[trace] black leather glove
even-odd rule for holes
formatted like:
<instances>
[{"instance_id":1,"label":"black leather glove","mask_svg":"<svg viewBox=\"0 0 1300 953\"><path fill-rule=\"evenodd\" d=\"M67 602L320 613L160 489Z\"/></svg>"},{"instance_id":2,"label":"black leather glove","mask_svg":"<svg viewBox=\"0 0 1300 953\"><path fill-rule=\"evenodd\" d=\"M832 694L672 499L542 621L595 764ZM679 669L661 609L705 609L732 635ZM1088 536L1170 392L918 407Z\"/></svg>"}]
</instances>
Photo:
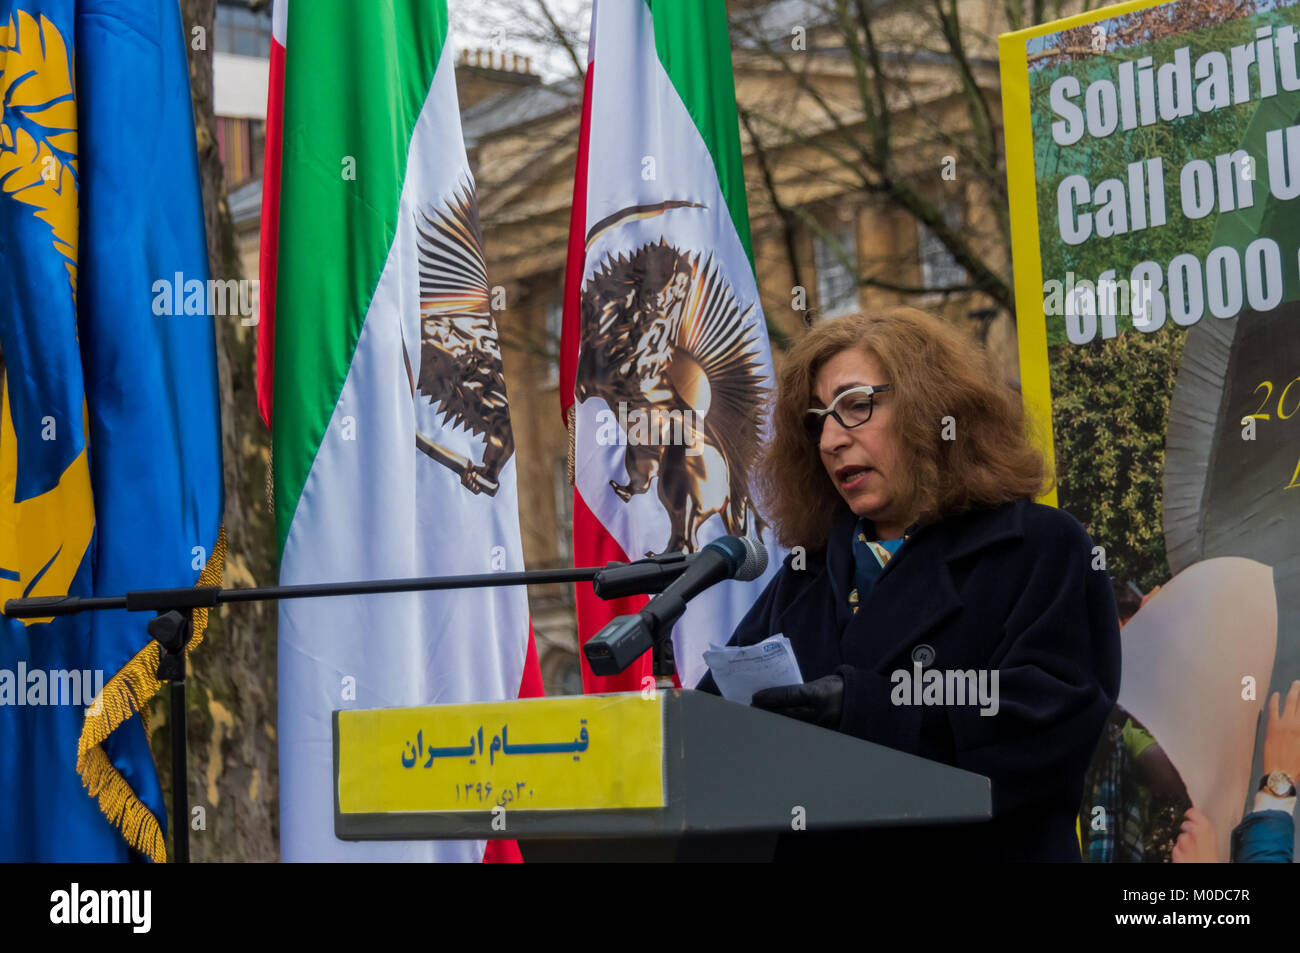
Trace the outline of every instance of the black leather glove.
<instances>
[{"instance_id":1,"label":"black leather glove","mask_svg":"<svg viewBox=\"0 0 1300 953\"><path fill-rule=\"evenodd\" d=\"M844 680L840 674L832 674L800 685L786 686L763 689L755 693L751 701L753 706L831 729L839 729L843 711Z\"/></svg>"}]
</instances>

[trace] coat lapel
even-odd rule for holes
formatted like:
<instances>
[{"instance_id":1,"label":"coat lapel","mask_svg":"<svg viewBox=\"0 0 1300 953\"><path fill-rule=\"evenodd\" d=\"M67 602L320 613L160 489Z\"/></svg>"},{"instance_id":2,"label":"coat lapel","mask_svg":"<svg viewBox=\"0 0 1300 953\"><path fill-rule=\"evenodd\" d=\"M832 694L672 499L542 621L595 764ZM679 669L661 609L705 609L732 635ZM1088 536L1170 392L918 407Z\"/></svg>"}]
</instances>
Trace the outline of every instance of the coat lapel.
<instances>
[{"instance_id":1,"label":"coat lapel","mask_svg":"<svg viewBox=\"0 0 1300 953\"><path fill-rule=\"evenodd\" d=\"M911 536L888 565L869 597L843 630L840 653L846 663L876 670L912 666L912 651L962 609L963 603L954 583L950 565L998 543L1023 536L1022 520L1024 500L989 510L977 511L921 527ZM851 566L851 546L847 538L842 541Z\"/></svg>"}]
</instances>

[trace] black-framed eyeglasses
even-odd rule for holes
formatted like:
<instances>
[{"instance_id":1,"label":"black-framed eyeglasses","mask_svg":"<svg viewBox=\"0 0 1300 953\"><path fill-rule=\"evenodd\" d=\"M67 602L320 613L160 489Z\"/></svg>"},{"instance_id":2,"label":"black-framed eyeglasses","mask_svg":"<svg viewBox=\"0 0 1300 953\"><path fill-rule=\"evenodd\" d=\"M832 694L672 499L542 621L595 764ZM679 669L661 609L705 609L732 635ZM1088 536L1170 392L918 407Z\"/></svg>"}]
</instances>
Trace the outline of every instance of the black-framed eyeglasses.
<instances>
[{"instance_id":1,"label":"black-framed eyeglasses","mask_svg":"<svg viewBox=\"0 0 1300 953\"><path fill-rule=\"evenodd\" d=\"M826 418L833 417L843 428L850 429L860 426L870 420L874 409L874 395L890 390L891 384L882 385L865 385L848 389L836 396L829 407L823 409L809 408L804 417L805 428L810 438L819 443Z\"/></svg>"}]
</instances>

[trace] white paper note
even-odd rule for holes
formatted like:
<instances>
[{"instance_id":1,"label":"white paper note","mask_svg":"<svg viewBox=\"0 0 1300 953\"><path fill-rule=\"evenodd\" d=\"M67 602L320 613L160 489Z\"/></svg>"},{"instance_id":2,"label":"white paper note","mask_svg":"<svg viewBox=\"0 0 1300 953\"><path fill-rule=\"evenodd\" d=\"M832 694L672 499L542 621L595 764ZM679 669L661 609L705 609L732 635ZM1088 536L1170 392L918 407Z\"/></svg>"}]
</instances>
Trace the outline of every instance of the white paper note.
<instances>
[{"instance_id":1,"label":"white paper note","mask_svg":"<svg viewBox=\"0 0 1300 953\"><path fill-rule=\"evenodd\" d=\"M714 647L702 654L723 697L734 702L749 704L754 694L764 688L802 684L803 680L789 640L782 634L776 634L756 644L742 647Z\"/></svg>"}]
</instances>

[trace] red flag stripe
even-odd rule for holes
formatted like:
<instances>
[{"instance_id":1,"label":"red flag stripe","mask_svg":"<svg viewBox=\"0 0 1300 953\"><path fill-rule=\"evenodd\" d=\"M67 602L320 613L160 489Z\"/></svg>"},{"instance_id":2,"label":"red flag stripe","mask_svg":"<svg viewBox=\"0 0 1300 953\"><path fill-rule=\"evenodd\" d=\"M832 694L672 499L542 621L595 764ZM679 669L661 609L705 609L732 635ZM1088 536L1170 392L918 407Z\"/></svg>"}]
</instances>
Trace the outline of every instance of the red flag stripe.
<instances>
[{"instance_id":1,"label":"red flag stripe","mask_svg":"<svg viewBox=\"0 0 1300 953\"><path fill-rule=\"evenodd\" d=\"M581 327L581 287L585 263L586 203L590 134L591 102L594 65L593 61L588 64L585 81L573 195L564 289L560 367L560 393L562 421L567 425L569 408L573 405Z\"/></svg>"},{"instance_id":2,"label":"red flag stripe","mask_svg":"<svg viewBox=\"0 0 1300 953\"><path fill-rule=\"evenodd\" d=\"M581 288L585 265L586 203L590 142L591 105L594 71L594 12L584 88L574 182L565 278L560 365L560 399L562 420L569 426L569 412L573 404L581 331ZM613 560L629 562L621 548L589 510L575 486L573 493L573 566L602 565ZM579 648L617 614L638 611L645 605L646 597L632 597L605 603L594 595L590 584L574 584ZM624 691L639 689L643 675L649 673L649 662L640 660L616 677L595 677L580 650L582 680L585 693Z\"/></svg>"},{"instance_id":3,"label":"red flag stripe","mask_svg":"<svg viewBox=\"0 0 1300 953\"><path fill-rule=\"evenodd\" d=\"M517 697L522 698L542 697L544 693L534 635L530 621L529 634L525 664ZM519 863L524 861L516 840L491 840L487 842L483 863Z\"/></svg>"},{"instance_id":4,"label":"red flag stripe","mask_svg":"<svg viewBox=\"0 0 1300 953\"><path fill-rule=\"evenodd\" d=\"M626 562L630 561L618 543L588 508L575 487L573 501L574 566L604 565L612 561ZM578 639L580 647L616 616L638 613L648 601L647 596L633 596L607 601L598 598L589 583L577 583L575 587ZM589 694L640 690L643 686L643 679L651 675L651 661L649 652L617 676L597 676L591 670L585 656L580 652L584 691Z\"/></svg>"},{"instance_id":5,"label":"red flag stripe","mask_svg":"<svg viewBox=\"0 0 1300 953\"><path fill-rule=\"evenodd\" d=\"M593 5L592 21L577 154L565 279L560 368L561 414L567 427L569 411L573 404L581 331L581 287L585 269L587 216L586 204L590 145L591 109L594 68L596 5ZM590 510L575 486L573 493L573 548L574 566L604 565L611 561L630 562L622 548ZM616 616L639 612L649 600L643 595L608 601L598 599L588 583L575 584L578 641L580 647ZM651 656L647 654L617 676L596 676L580 651L584 692L589 694L641 690L645 679L652 676Z\"/></svg>"},{"instance_id":6,"label":"red flag stripe","mask_svg":"<svg viewBox=\"0 0 1300 953\"><path fill-rule=\"evenodd\" d=\"M256 385L258 409L268 429L272 420L274 345L274 314L278 244L283 115L284 73L286 49L283 43L283 18L287 17L287 5L281 0L276 0L274 15L278 32L271 41L260 235L259 270L259 292L260 312L257 335Z\"/></svg>"}]
</instances>

